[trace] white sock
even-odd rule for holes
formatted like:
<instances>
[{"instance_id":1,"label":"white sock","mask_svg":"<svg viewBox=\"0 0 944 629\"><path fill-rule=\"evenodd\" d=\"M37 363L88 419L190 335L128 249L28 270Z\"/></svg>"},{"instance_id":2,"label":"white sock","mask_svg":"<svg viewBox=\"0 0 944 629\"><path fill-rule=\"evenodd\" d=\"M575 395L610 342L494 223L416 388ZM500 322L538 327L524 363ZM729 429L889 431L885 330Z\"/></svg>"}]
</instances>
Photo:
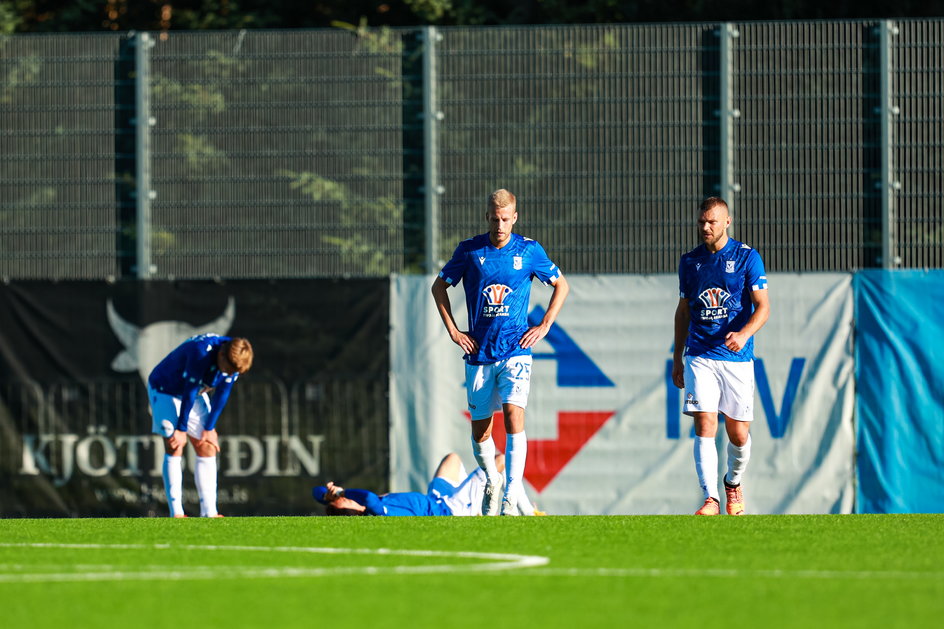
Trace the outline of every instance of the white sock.
<instances>
[{"instance_id":1,"label":"white sock","mask_svg":"<svg viewBox=\"0 0 944 629\"><path fill-rule=\"evenodd\" d=\"M505 496L511 503L516 505L518 501L518 496L524 493L523 481L527 452L527 437L523 430L522 432L507 435L505 458L506 480Z\"/></svg>"},{"instance_id":2,"label":"white sock","mask_svg":"<svg viewBox=\"0 0 944 629\"><path fill-rule=\"evenodd\" d=\"M483 442L476 442L473 438L473 451L474 457L479 466L485 471L486 477L493 483L497 482L501 475L498 471L495 462L495 447L494 442L491 437Z\"/></svg>"},{"instance_id":3,"label":"white sock","mask_svg":"<svg viewBox=\"0 0 944 629\"><path fill-rule=\"evenodd\" d=\"M729 442L727 448L727 469L726 480L731 485L739 485L741 482L741 477L747 466L751 455L751 438L749 434L745 445L740 447L736 446Z\"/></svg>"},{"instance_id":4,"label":"white sock","mask_svg":"<svg viewBox=\"0 0 944 629\"><path fill-rule=\"evenodd\" d=\"M165 491L167 497L170 516L184 515L182 500L182 457L165 454L162 469Z\"/></svg>"},{"instance_id":5,"label":"white sock","mask_svg":"<svg viewBox=\"0 0 944 629\"><path fill-rule=\"evenodd\" d=\"M214 517L218 514L217 509L217 460L216 456L206 457L201 457L197 456L194 471L195 482L200 499L200 515L203 517Z\"/></svg>"},{"instance_id":6,"label":"white sock","mask_svg":"<svg viewBox=\"0 0 944 629\"><path fill-rule=\"evenodd\" d=\"M715 438L696 436L694 442L694 454L696 473L705 498L713 497L720 502L717 479L717 473L718 461Z\"/></svg>"},{"instance_id":7,"label":"white sock","mask_svg":"<svg viewBox=\"0 0 944 629\"><path fill-rule=\"evenodd\" d=\"M535 508L530 501L523 487L518 493L517 500L517 506L519 511L522 516L533 516L535 512Z\"/></svg>"}]
</instances>

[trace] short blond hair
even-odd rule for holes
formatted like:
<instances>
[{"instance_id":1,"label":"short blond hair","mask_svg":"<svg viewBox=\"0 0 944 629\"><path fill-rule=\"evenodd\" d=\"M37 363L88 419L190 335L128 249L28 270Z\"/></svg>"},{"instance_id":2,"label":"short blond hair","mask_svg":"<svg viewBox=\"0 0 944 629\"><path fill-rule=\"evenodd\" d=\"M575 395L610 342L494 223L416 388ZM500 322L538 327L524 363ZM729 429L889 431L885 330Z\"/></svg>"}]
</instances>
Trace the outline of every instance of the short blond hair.
<instances>
[{"instance_id":1,"label":"short blond hair","mask_svg":"<svg viewBox=\"0 0 944 629\"><path fill-rule=\"evenodd\" d=\"M247 372L252 366L254 356L252 347L249 341L244 338L238 337L232 339L223 346L221 350L228 363L233 366L238 373L243 374Z\"/></svg>"},{"instance_id":2,"label":"short blond hair","mask_svg":"<svg viewBox=\"0 0 944 629\"><path fill-rule=\"evenodd\" d=\"M514 194L505 189L499 189L489 195L488 204L488 210L502 208L508 206L516 206L516 198Z\"/></svg>"}]
</instances>

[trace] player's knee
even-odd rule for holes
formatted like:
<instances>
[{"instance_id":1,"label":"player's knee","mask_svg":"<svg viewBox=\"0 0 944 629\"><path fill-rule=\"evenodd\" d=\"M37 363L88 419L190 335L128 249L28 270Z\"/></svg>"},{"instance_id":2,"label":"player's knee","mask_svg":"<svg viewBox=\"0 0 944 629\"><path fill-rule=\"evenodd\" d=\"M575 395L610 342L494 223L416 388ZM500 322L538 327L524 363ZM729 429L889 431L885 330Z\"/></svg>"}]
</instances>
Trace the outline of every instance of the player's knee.
<instances>
[{"instance_id":1,"label":"player's knee","mask_svg":"<svg viewBox=\"0 0 944 629\"><path fill-rule=\"evenodd\" d=\"M473 440L480 443L486 441L491 437L492 429L492 418L488 418L483 420L475 420L471 421L471 428Z\"/></svg>"},{"instance_id":2,"label":"player's knee","mask_svg":"<svg viewBox=\"0 0 944 629\"><path fill-rule=\"evenodd\" d=\"M450 452L444 457L440 463L440 468L457 465L461 461L459 456L455 452Z\"/></svg>"}]
</instances>

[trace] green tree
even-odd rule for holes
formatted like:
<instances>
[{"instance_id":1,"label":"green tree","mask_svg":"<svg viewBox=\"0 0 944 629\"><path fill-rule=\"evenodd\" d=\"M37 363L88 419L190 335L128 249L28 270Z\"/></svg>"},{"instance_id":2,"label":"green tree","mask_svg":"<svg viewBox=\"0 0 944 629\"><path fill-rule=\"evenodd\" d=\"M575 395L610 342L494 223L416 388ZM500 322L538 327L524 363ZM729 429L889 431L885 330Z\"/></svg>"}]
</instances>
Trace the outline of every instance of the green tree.
<instances>
[{"instance_id":1,"label":"green tree","mask_svg":"<svg viewBox=\"0 0 944 629\"><path fill-rule=\"evenodd\" d=\"M891 17L928 17L944 15L944 0L901 0L893 4L872 0L823 3L816 0L785 0L760 4L754 0L729 0L723 3L698 0L525 0L510 3L505 0L325 0L301 3L296 0L0 0L0 32L71 32L114 30L196 30L324 28L340 23L398 27L430 24L448 26L654 22L832 19Z\"/></svg>"}]
</instances>

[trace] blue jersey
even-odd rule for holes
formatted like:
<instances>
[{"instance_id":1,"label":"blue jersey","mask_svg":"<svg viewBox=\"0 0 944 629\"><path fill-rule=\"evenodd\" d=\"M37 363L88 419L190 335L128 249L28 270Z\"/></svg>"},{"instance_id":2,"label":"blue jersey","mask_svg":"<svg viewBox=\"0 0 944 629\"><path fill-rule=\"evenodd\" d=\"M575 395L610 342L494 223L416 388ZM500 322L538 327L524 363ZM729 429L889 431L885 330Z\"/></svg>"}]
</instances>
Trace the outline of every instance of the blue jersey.
<instances>
[{"instance_id":1,"label":"blue jersey","mask_svg":"<svg viewBox=\"0 0 944 629\"><path fill-rule=\"evenodd\" d=\"M220 346L232 339L214 334L204 334L189 338L164 358L150 373L148 383L154 390L182 399L176 430L186 431L188 417L198 394L205 388L213 388L214 392L205 426L208 431L213 429L228 399L233 385L238 377L239 373L227 374L220 371L217 365L217 358Z\"/></svg>"},{"instance_id":2,"label":"blue jersey","mask_svg":"<svg viewBox=\"0 0 944 629\"><path fill-rule=\"evenodd\" d=\"M686 345L685 354L735 362L746 362L754 359L752 336L739 353L724 346L726 334L743 329L753 312L751 292L767 288L766 272L760 254L745 244L730 238L725 246L715 254L710 253L703 244L681 257L679 268L680 297L688 299L691 317Z\"/></svg>"},{"instance_id":3,"label":"blue jersey","mask_svg":"<svg viewBox=\"0 0 944 629\"><path fill-rule=\"evenodd\" d=\"M470 334L479 344L478 354L465 356L466 361L472 365L491 364L514 356L531 354L531 348L521 348L519 342L529 327L527 319L532 279L536 278L549 286L561 276L560 269L549 259L543 248L538 242L513 233L508 243L500 249L493 246L488 233L461 242L452 257L439 274L448 285L455 286L461 281L465 290Z\"/></svg>"},{"instance_id":4,"label":"blue jersey","mask_svg":"<svg viewBox=\"0 0 944 629\"><path fill-rule=\"evenodd\" d=\"M344 496L365 507L367 515L380 516L450 516L454 514L442 498L432 493L406 492L384 494L379 496L372 491L361 489L345 489ZM325 486L313 488L313 498L325 505L324 497L327 491Z\"/></svg>"}]
</instances>

